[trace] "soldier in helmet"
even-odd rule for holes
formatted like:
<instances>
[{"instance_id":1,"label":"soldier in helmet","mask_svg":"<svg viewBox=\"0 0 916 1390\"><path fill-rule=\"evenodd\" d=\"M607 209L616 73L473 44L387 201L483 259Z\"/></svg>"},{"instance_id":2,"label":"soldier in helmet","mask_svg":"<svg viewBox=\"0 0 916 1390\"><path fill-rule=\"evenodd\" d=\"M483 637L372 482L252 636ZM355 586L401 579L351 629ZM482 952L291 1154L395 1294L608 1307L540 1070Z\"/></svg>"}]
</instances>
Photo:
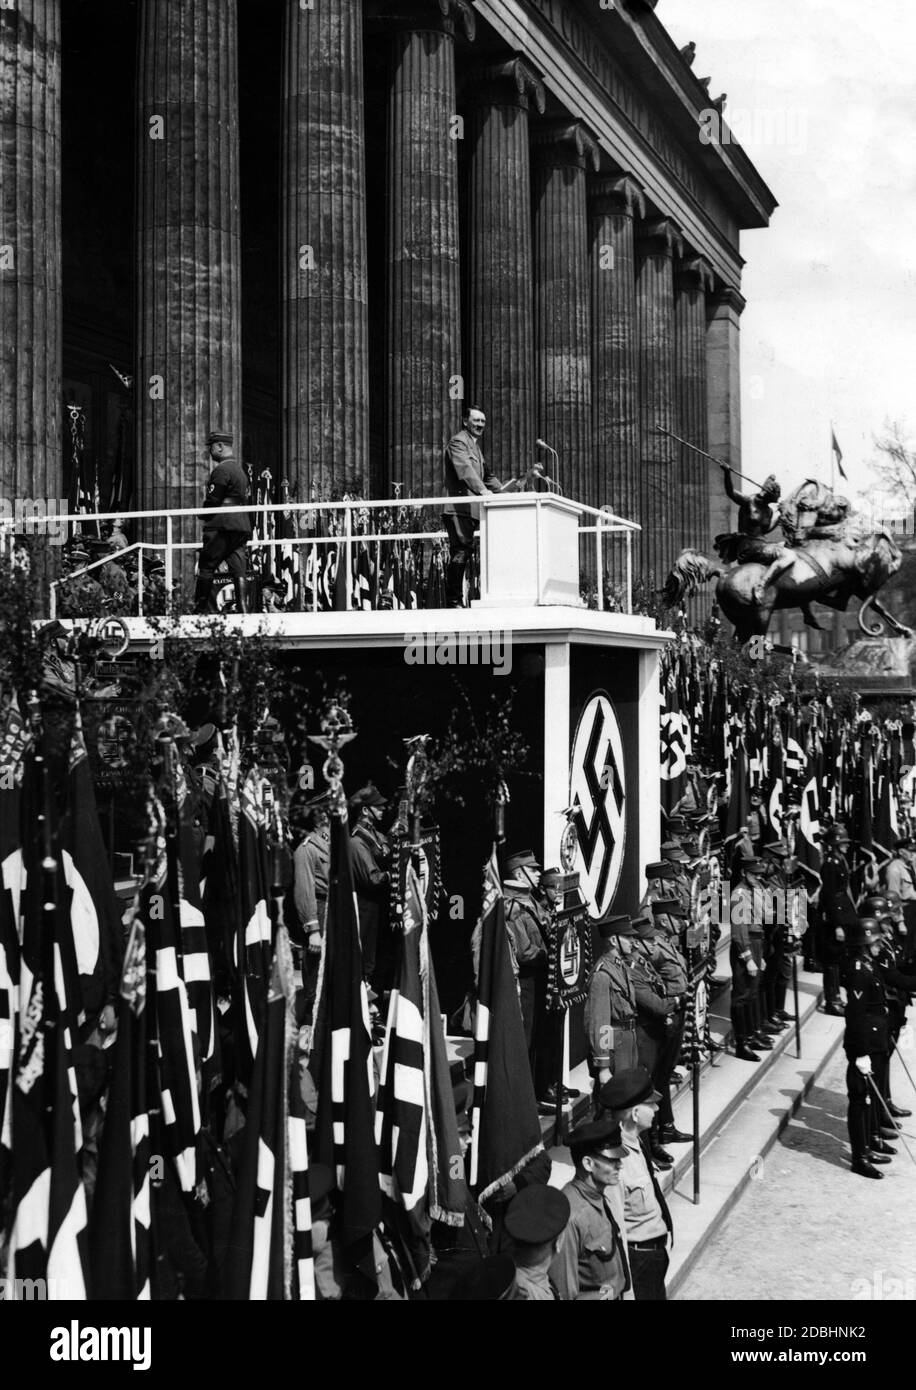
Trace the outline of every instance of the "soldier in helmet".
<instances>
[{"instance_id":1,"label":"soldier in helmet","mask_svg":"<svg viewBox=\"0 0 916 1390\"><path fill-rule=\"evenodd\" d=\"M890 1062L906 1020L907 1009L912 1000L913 981L905 971L902 945L891 904L887 898L875 895L864 899L861 908L862 914L876 919L881 929L881 948L875 957L875 964L884 981L887 995L889 1046L877 1069L876 1082L884 1100L886 1113L881 1117L883 1123L887 1123L888 1114L895 1120L909 1117L912 1112L893 1103L890 1092Z\"/></svg>"},{"instance_id":2,"label":"soldier in helmet","mask_svg":"<svg viewBox=\"0 0 916 1390\"><path fill-rule=\"evenodd\" d=\"M888 1163L896 1151L880 1134L875 1102L877 1091L876 1070L880 1068L889 1043L887 998L884 981L874 962L881 949L881 931L876 918L863 917L846 927L845 934L848 957L846 977L847 996L844 1047L847 1059L848 1125L853 1173L876 1180L883 1177L878 1165Z\"/></svg>"}]
</instances>

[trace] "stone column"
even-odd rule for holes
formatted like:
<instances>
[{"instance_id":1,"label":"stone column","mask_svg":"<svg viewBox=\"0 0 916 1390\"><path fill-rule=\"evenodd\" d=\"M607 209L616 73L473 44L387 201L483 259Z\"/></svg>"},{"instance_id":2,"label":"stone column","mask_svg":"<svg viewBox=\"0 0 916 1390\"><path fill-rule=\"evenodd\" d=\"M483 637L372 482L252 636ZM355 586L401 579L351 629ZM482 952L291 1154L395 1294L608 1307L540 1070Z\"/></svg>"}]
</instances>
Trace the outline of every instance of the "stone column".
<instances>
[{"instance_id":1,"label":"stone column","mask_svg":"<svg viewBox=\"0 0 916 1390\"><path fill-rule=\"evenodd\" d=\"M473 74L465 96L468 112L467 142L470 155L468 270L469 293L468 402L479 404L489 417L484 446L486 457L504 482L534 460L535 411L531 195L529 152L529 108L543 114L546 98L541 80L519 56L500 63L487 65Z\"/></svg>"},{"instance_id":2,"label":"stone column","mask_svg":"<svg viewBox=\"0 0 916 1390\"><path fill-rule=\"evenodd\" d=\"M702 449L708 450L706 335L706 296L713 286L713 271L702 258L693 257L680 262L675 275L676 433ZM683 501L679 549L689 547L708 552L711 546L710 505L712 496L722 490L720 470L687 448L679 447L678 474Z\"/></svg>"},{"instance_id":3,"label":"stone column","mask_svg":"<svg viewBox=\"0 0 916 1390\"><path fill-rule=\"evenodd\" d=\"M329 497L333 490L368 493L368 301L363 78L363 6L360 0L337 0L303 9L298 0L285 0L282 186L281 190L282 420L282 471L302 501L315 489L318 496Z\"/></svg>"},{"instance_id":4,"label":"stone column","mask_svg":"<svg viewBox=\"0 0 916 1390\"><path fill-rule=\"evenodd\" d=\"M586 170L598 171L600 153L596 140L579 122L567 121L539 126L533 132L535 333L540 434L559 453L559 480L566 494L580 501L592 501L596 492L591 472L591 359ZM547 457L548 471L554 466Z\"/></svg>"},{"instance_id":5,"label":"stone column","mask_svg":"<svg viewBox=\"0 0 916 1390\"><path fill-rule=\"evenodd\" d=\"M640 514L636 518L644 527L641 540L642 573L652 587L661 587L677 552L679 497L675 447L670 439L655 432L658 427L673 431L675 420L673 255L683 252L680 232L670 219L659 218L640 225L637 238L637 315L639 354L641 437Z\"/></svg>"},{"instance_id":6,"label":"stone column","mask_svg":"<svg viewBox=\"0 0 916 1390\"><path fill-rule=\"evenodd\" d=\"M143 0L139 15L137 299L138 498L142 509L199 505L210 469L205 438L212 427L233 432L237 457L241 458L240 260L236 4L233 0ZM184 526L185 540L199 535L199 522Z\"/></svg>"},{"instance_id":7,"label":"stone column","mask_svg":"<svg viewBox=\"0 0 916 1390\"><path fill-rule=\"evenodd\" d=\"M0 493L15 508L15 499L59 499L63 496L62 469L61 325L62 321L61 254L60 17L59 0L17 0L14 7L0 9L0 324Z\"/></svg>"},{"instance_id":8,"label":"stone column","mask_svg":"<svg viewBox=\"0 0 916 1390\"><path fill-rule=\"evenodd\" d=\"M379 11L394 25L387 120L388 166L386 451L389 483L401 482L404 496L440 495L443 485L443 454L446 443L459 424L463 385L461 372L458 179L454 35L457 22L472 39L476 22L468 0L394 0Z\"/></svg>"},{"instance_id":9,"label":"stone column","mask_svg":"<svg viewBox=\"0 0 916 1390\"><path fill-rule=\"evenodd\" d=\"M642 189L629 177L598 176L589 186L593 402L593 462L595 470L595 505L606 505L626 519L635 519L639 508L640 449L638 352L636 315L634 217L646 215ZM624 552L622 541L613 543L612 554L622 562Z\"/></svg>"},{"instance_id":10,"label":"stone column","mask_svg":"<svg viewBox=\"0 0 916 1390\"><path fill-rule=\"evenodd\" d=\"M740 471L741 461L740 396L740 317L746 303L737 288L719 288L707 301L708 321L706 331L708 451ZM735 530L735 509L726 497L722 486L712 489L710 513L710 531L712 535Z\"/></svg>"}]
</instances>

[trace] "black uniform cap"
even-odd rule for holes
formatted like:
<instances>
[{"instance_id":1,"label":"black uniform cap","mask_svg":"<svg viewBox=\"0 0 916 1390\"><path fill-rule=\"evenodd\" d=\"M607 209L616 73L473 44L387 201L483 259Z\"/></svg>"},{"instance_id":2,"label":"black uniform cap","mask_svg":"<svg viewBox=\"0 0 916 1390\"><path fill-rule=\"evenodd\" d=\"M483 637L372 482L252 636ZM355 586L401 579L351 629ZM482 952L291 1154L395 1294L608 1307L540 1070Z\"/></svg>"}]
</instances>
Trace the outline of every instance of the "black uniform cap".
<instances>
[{"instance_id":1,"label":"black uniform cap","mask_svg":"<svg viewBox=\"0 0 916 1390\"><path fill-rule=\"evenodd\" d=\"M569 1147L574 1160L578 1157L601 1148L622 1148L622 1137L620 1125L608 1116L581 1124L569 1135Z\"/></svg>"},{"instance_id":2,"label":"black uniform cap","mask_svg":"<svg viewBox=\"0 0 916 1390\"><path fill-rule=\"evenodd\" d=\"M644 1066L639 1066L619 1072L600 1088L599 1098L602 1106L611 1111L625 1110L650 1099L660 1100L661 1096L655 1089L649 1072Z\"/></svg>"},{"instance_id":3,"label":"black uniform cap","mask_svg":"<svg viewBox=\"0 0 916 1390\"><path fill-rule=\"evenodd\" d=\"M524 1188L511 1200L505 1215L505 1228L515 1241L525 1244L538 1245L551 1241L565 1229L571 1214L569 1200L561 1190L541 1184L535 1184Z\"/></svg>"},{"instance_id":4,"label":"black uniform cap","mask_svg":"<svg viewBox=\"0 0 916 1390\"><path fill-rule=\"evenodd\" d=\"M635 932L630 916L626 914L617 914L597 924L597 930L600 936L604 939L615 936L634 936Z\"/></svg>"}]
</instances>

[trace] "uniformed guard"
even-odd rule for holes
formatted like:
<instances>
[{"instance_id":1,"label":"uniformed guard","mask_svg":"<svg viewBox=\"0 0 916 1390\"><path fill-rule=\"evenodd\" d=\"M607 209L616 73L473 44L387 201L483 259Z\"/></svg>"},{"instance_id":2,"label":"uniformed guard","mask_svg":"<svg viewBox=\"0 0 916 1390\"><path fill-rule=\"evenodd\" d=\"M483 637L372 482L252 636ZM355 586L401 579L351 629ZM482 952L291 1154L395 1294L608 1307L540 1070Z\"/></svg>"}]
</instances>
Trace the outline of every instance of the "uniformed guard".
<instances>
[{"instance_id":1,"label":"uniformed guard","mask_svg":"<svg viewBox=\"0 0 916 1390\"><path fill-rule=\"evenodd\" d=\"M536 1023L543 1007L546 990L547 964L547 935L548 913L535 897L541 879L541 866L531 850L515 851L507 857L503 887L506 925L517 970L520 1001L526 1044L534 1076L534 1040Z\"/></svg>"},{"instance_id":2,"label":"uniformed guard","mask_svg":"<svg viewBox=\"0 0 916 1390\"><path fill-rule=\"evenodd\" d=\"M533 1045L535 1093L542 1113L554 1113L556 1108L556 1083L562 1066L564 1041L564 1012L546 1007L546 999L537 1000ZM549 943L555 912L563 906L563 886L569 877L561 868L553 866L543 870L537 892L533 895L539 914L539 924L545 943ZM575 1089L563 1086L563 1099L578 1098L582 1093Z\"/></svg>"},{"instance_id":3,"label":"uniformed guard","mask_svg":"<svg viewBox=\"0 0 916 1390\"><path fill-rule=\"evenodd\" d=\"M848 957L845 982L847 994L844 1048L847 1057L848 1127L853 1173L872 1179L884 1177L876 1165L889 1162L895 1151L879 1133L880 1126L875 1104L876 1064L879 1070L888 1046L888 1008L884 981L875 966L875 960L881 949L881 933L876 919L863 917L845 928Z\"/></svg>"},{"instance_id":4,"label":"uniformed guard","mask_svg":"<svg viewBox=\"0 0 916 1390\"><path fill-rule=\"evenodd\" d=\"M843 1006L840 993L841 969L845 955L845 933L847 928L857 922L858 916L851 889L851 877L847 857L850 842L848 832L840 823L827 828L822 837L824 853L821 869L821 888L818 900L818 924L820 929L815 933L817 953L822 966L825 1002L824 1013L834 1016L843 1016Z\"/></svg>"},{"instance_id":5,"label":"uniformed guard","mask_svg":"<svg viewBox=\"0 0 916 1390\"><path fill-rule=\"evenodd\" d=\"M620 944L621 938L634 934L629 914L618 914L598 924L597 930L604 944L603 952L594 965L590 980L585 1011L585 1031L588 1044L590 1070L595 1082L596 1100L598 1091L618 1070L630 1070L638 1064L636 1036L637 1007L634 986Z\"/></svg>"},{"instance_id":6,"label":"uniformed guard","mask_svg":"<svg viewBox=\"0 0 916 1390\"><path fill-rule=\"evenodd\" d=\"M636 1038L639 1064L646 1067L658 1089L664 1094L670 1080L668 1060L671 1031L677 1027L678 1002L667 996L665 984L647 956L636 948L635 939L647 918L633 918L630 935L620 937L620 948L626 958L636 998L637 1015ZM663 1148L658 1136L658 1119L650 1134L650 1145L653 1158L660 1168L672 1168L675 1159ZM670 1093L667 1118L670 1122Z\"/></svg>"},{"instance_id":7,"label":"uniformed guard","mask_svg":"<svg viewBox=\"0 0 916 1390\"><path fill-rule=\"evenodd\" d=\"M685 915L689 910L689 888L685 899L683 886L679 881L678 866L667 860L661 860L645 865L647 887L639 906L640 914L649 911L656 900L677 898L681 915ZM667 916L665 920L659 919L659 925L670 934L676 935L679 927Z\"/></svg>"},{"instance_id":8,"label":"uniformed guard","mask_svg":"<svg viewBox=\"0 0 916 1390\"><path fill-rule=\"evenodd\" d=\"M761 967L763 960L763 933L764 903L763 863L759 858L744 859L741 864L741 875L730 896L730 922L731 926L730 959L732 974L731 1015L736 1057L745 1061L760 1062L759 1050L772 1050L772 1041L759 1031L758 1002Z\"/></svg>"},{"instance_id":9,"label":"uniformed guard","mask_svg":"<svg viewBox=\"0 0 916 1390\"><path fill-rule=\"evenodd\" d=\"M889 1043L887 1052L881 1059L877 1070L876 1081L885 1103L885 1111L879 1119L890 1128L888 1114L895 1120L909 1117L911 1112L895 1105L890 1094L890 1063L906 1020L906 1014L916 982L907 972L903 960L903 949L889 900L880 896L870 896L862 902L861 911L864 916L876 918L881 929L880 951L875 955L875 966L884 981L887 998Z\"/></svg>"},{"instance_id":10,"label":"uniformed guard","mask_svg":"<svg viewBox=\"0 0 916 1390\"><path fill-rule=\"evenodd\" d=\"M561 1236L558 1251L551 1268L551 1276L562 1301L619 1301L632 1289L625 1237L625 1215L619 1181L621 1165L625 1156L620 1126L606 1117L577 1126L570 1136L569 1145L576 1176L563 1190L569 1202L570 1218Z\"/></svg>"},{"instance_id":11,"label":"uniformed guard","mask_svg":"<svg viewBox=\"0 0 916 1390\"><path fill-rule=\"evenodd\" d=\"M785 1009L787 994L792 978L792 957L795 948L796 928L802 925L793 919L799 916L798 906L804 895L797 862L786 840L771 841L763 847L763 858L767 875L767 884L772 891L770 899L771 911L767 913L764 926L764 955L765 969L761 984L763 1026L775 1034L784 1030L793 1017Z\"/></svg>"},{"instance_id":12,"label":"uniformed guard","mask_svg":"<svg viewBox=\"0 0 916 1390\"><path fill-rule=\"evenodd\" d=\"M643 954L663 984L666 1000L674 1006L667 1020L658 1061L651 1080L659 1095L659 1102L649 1142L657 1154L669 1143L688 1143L693 1141L693 1133L679 1131L674 1122L670 1090L671 1076L680 1056L686 1020L686 1006L689 984L687 967L676 938L660 930L650 916L635 918L634 957Z\"/></svg>"},{"instance_id":13,"label":"uniformed guard","mask_svg":"<svg viewBox=\"0 0 916 1390\"><path fill-rule=\"evenodd\" d=\"M558 1299L558 1294L549 1272L558 1248L560 1238L570 1218L571 1212L569 1200L564 1192L544 1184L536 1184L523 1189L513 1197L505 1213L504 1228L512 1240L515 1267L516 1297L522 1301L553 1301Z\"/></svg>"},{"instance_id":14,"label":"uniformed guard","mask_svg":"<svg viewBox=\"0 0 916 1390\"><path fill-rule=\"evenodd\" d=\"M215 514L203 515L203 540L198 563L198 574L195 592L195 613L216 612L212 596L213 585L217 568L221 562L225 563L233 579L237 611L246 614L249 610L246 570L245 549L252 532L250 513L234 512L222 518ZM234 456L232 434L214 430L210 433L207 441L211 458L215 465L210 475L204 501L206 508L245 506L249 501L248 478Z\"/></svg>"},{"instance_id":15,"label":"uniformed guard","mask_svg":"<svg viewBox=\"0 0 916 1390\"><path fill-rule=\"evenodd\" d=\"M689 866L689 857L683 848L677 842L670 840L664 843L661 848L661 858L662 862L673 866L673 873L671 883L674 895L678 897L685 915L689 913L691 897Z\"/></svg>"}]
</instances>

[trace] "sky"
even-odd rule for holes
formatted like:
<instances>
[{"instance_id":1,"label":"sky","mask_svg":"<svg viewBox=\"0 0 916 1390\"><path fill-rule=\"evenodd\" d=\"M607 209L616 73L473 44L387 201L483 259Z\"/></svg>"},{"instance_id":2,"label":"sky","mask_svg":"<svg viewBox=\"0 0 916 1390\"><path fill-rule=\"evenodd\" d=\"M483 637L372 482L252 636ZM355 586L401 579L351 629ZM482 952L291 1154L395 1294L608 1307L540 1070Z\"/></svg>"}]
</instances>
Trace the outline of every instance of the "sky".
<instances>
[{"instance_id":1,"label":"sky","mask_svg":"<svg viewBox=\"0 0 916 1390\"><path fill-rule=\"evenodd\" d=\"M832 421L849 478L846 495L867 496L877 485L868 465L888 421L899 421L916 445L916 5L911 0L661 0L655 13L680 46L696 41L695 74L712 77L711 94L727 93L725 116L780 204L768 229L742 232L741 249L746 265L741 289L748 302L741 325L743 458L746 471L758 480L775 471L785 490L809 475L830 481L830 433Z\"/></svg>"}]
</instances>

